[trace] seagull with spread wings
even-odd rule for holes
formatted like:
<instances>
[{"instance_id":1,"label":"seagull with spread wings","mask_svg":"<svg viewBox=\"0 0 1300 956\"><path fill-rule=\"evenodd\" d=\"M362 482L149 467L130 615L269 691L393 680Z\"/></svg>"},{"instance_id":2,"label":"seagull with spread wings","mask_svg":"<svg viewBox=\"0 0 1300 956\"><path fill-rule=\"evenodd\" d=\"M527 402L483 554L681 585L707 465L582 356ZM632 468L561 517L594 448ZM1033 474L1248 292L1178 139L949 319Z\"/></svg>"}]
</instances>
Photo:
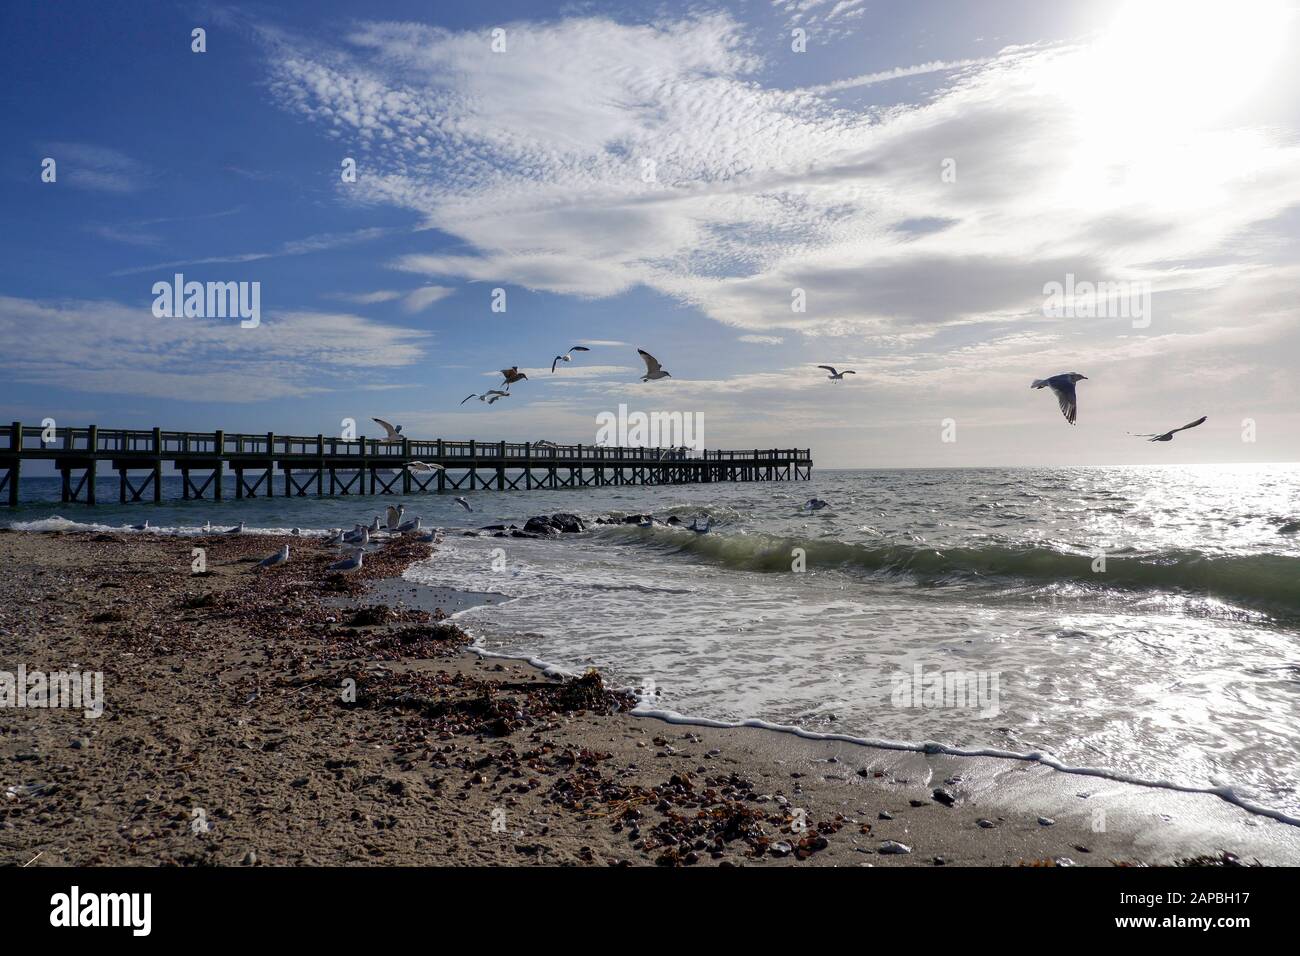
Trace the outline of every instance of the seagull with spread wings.
<instances>
[{"instance_id":1,"label":"seagull with spread wings","mask_svg":"<svg viewBox=\"0 0 1300 956\"><path fill-rule=\"evenodd\" d=\"M385 420L378 418L371 419L385 429L386 435L384 441L391 442L401 441L403 436L400 433L402 429L401 425L395 426Z\"/></svg>"},{"instance_id":2,"label":"seagull with spread wings","mask_svg":"<svg viewBox=\"0 0 1300 956\"><path fill-rule=\"evenodd\" d=\"M508 369L504 369L500 370L504 380L502 384L508 389L510 385L522 380L525 380L529 377L524 373L519 371L517 364Z\"/></svg>"},{"instance_id":3,"label":"seagull with spread wings","mask_svg":"<svg viewBox=\"0 0 1300 956\"><path fill-rule=\"evenodd\" d=\"M1058 374L1047 379L1034 380L1031 384L1031 388L1038 389L1049 387L1056 394L1061 411L1068 422L1072 425L1076 424L1077 410L1076 383L1081 380L1087 380L1086 376L1076 372Z\"/></svg>"},{"instance_id":4,"label":"seagull with spread wings","mask_svg":"<svg viewBox=\"0 0 1300 956\"><path fill-rule=\"evenodd\" d=\"M575 345L562 355L558 355L554 358L551 371L554 373L558 362L572 362L572 352L587 352L591 350L587 347Z\"/></svg>"},{"instance_id":5,"label":"seagull with spread wings","mask_svg":"<svg viewBox=\"0 0 1300 956\"><path fill-rule=\"evenodd\" d=\"M493 389L481 394L476 393L472 393L462 400L461 405L474 398L478 398L482 402L492 404L496 401L509 396L509 392L496 389Z\"/></svg>"},{"instance_id":6,"label":"seagull with spread wings","mask_svg":"<svg viewBox=\"0 0 1300 956\"><path fill-rule=\"evenodd\" d=\"M1172 441L1175 433L1197 427L1207 421L1208 416L1202 416L1202 417L1181 427L1173 429L1164 433L1158 433L1138 434L1134 437L1144 437L1153 442L1165 442Z\"/></svg>"},{"instance_id":7,"label":"seagull with spread wings","mask_svg":"<svg viewBox=\"0 0 1300 956\"><path fill-rule=\"evenodd\" d=\"M827 365L819 365L818 368L826 370L831 374L827 378L833 382L842 381L845 374L857 374L854 370L847 369L843 371L837 371L834 367Z\"/></svg>"},{"instance_id":8,"label":"seagull with spread wings","mask_svg":"<svg viewBox=\"0 0 1300 956\"><path fill-rule=\"evenodd\" d=\"M671 377L670 373L663 369L660 362L653 356L645 350L638 348L637 352L645 364L646 368L646 374L642 376L641 381L659 380L667 377Z\"/></svg>"}]
</instances>

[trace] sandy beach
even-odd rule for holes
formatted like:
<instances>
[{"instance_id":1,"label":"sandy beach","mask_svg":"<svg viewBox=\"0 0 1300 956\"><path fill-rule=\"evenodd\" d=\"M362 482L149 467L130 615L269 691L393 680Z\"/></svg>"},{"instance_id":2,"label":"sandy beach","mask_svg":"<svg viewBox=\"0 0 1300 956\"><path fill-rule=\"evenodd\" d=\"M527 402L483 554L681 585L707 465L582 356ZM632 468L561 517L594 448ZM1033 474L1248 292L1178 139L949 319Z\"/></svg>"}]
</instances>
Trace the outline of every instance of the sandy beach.
<instances>
[{"instance_id":1,"label":"sandy beach","mask_svg":"<svg viewBox=\"0 0 1300 956\"><path fill-rule=\"evenodd\" d=\"M224 534L186 540L143 534L22 533L0 531L0 670L103 672L103 714L87 718L80 709L0 708L0 863L11 865L728 865L949 866L1152 865L1230 860L1271 865L1300 863L1300 830L1242 810L1212 795L1179 793L1055 771L1032 762L883 750L750 728L723 729L673 724L628 713L635 699L606 687L594 671L579 679L548 676L525 663L484 658L468 650L466 635L443 616L476 598L398 581L404 567L430 555L430 546L407 538L384 546L351 578L326 573L336 551L315 540ZM258 571L254 565L288 541L293 557L285 566ZM191 569L195 547L205 549L206 574Z\"/></svg>"}]
</instances>

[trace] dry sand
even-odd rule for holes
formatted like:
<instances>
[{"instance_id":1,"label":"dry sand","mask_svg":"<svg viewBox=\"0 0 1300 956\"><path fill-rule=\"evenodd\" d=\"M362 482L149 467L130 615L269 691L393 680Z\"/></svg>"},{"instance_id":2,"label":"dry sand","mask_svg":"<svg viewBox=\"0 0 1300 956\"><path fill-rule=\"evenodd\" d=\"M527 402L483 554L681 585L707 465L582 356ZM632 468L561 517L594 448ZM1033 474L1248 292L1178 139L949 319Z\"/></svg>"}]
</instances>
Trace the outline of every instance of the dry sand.
<instances>
[{"instance_id":1,"label":"dry sand","mask_svg":"<svg viewBox=\"0 0 1300 956\"><path fill-rule=\"evenodd\" d=\"M0 669L103 671L104 715L93 720L74 710L0 709L0 864L413 865L1053 865L1159 864L1226 853L1269 864L1300 863L1300 829L1252 815L1213 796L1156 790L1056 772L1035 763L879 750L846 743L814 742L756 728L719 729L674 725L625 713L630 700L602 688L598 676L561 682L519 662L483 659L465 649L464 636L427 607L456 608L471 596L422 591L394 578L431 549L410 539L381 548L355 578L340 582L324 571L335 551L318 542L288 539L294 556L286 566L256 572L253 560L273 553L286 539L249 535L180 539L157 536L4 532L0 539ZM205 547L208 575L191 573L191 548Z\"/></svg>"}]
</instances>

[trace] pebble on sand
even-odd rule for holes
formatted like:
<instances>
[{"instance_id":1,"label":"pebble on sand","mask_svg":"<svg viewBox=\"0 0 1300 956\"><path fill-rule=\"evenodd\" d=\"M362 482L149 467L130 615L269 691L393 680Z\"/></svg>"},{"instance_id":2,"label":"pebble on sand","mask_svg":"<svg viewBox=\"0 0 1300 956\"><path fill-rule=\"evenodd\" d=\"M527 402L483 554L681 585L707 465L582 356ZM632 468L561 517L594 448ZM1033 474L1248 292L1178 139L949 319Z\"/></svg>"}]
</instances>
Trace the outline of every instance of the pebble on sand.
<instances>
[{"instance_id":1,"label":"pebble on sand","mask_svg":"<svg viewBox=\"0 0 1300 956\"><path fill-rule=\"evenodd\" d=\"M913 851L911 847L896 841L886 840L881 843L878 851L882 854L909 854Z\"/></svg>"}]
</instances>

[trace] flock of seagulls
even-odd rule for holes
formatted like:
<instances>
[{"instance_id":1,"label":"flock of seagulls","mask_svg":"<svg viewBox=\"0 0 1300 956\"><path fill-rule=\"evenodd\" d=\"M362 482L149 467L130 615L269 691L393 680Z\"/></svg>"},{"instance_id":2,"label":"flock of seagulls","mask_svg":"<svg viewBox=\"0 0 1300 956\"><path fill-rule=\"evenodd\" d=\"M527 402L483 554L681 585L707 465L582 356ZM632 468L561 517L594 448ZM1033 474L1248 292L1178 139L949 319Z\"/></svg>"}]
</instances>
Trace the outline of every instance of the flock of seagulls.
<instances>
[{"instance_id":1,"label":"flock of seagulls","mask_svg":"<svg viewBox=\"0 0 1300 956\"><path fill-rule=\"evenodd\" d=\"M390 540L401 535L418 534L417 540L429 543L441 543L443 536L441 531L423 529L422 518L418 516L407 520L404 505L388 506L382 520L377 514L368 525L356 524L350 532L335 528L325 543L346 549L346 555L328 566L327 570L332 573L346 574L362 568L367 547L379 541ZM284 545L281 549L263 560L257 565L258 569L273 567L286 563L290 560L290 545ZM238 529L230 529L242 531L242 522Z\"/></svg>"},{"instance_id":2,"label":"flock of seagulls","mask_svg":"<svg viewBox=\"0 0 1300 956\"><path fill-rule=\"evenodd\" d=\"M490 406L511 395L510 387L518 382L528 380L528 376L517 365L499 370L503 380L499 386L481 393L470 393L458 403L461 407L474 398ZM637 348L638 353L645 365L645 373L641 378L641 382L661 380L672 376L653 355L643 349ZM402 427L378 417L371 419L385 430L384 442L399 442L403 440ZM591 352L591 348L581 345L575 345L553 358L551 369L553 374L560 363L571 363L577 353ZM445 469L442 465L420 461L412 461L405 464L405 468L413 472L428 473ZM554 442L542 440L534 443L535 448L558 448ZM472 510L464 499L457 499L468 510Z\"/></svg>"},{"instance_id":3,"label":"flock of seagulls","mask_svg":"<svg viewBox=\"0 0 1300 956\"><path fill-rule=\"evenodd\" d=\"M510 395L510 386L522 381L528 380L528 376L516 365L509 368L500 370L502 381L498 387L482 393L471 393L458 404L462 405L475 398L490 405ZM643 349L638 348L637 352L645 366L645 373L641 378L641 382L661 380L672 376L653 355ZM591 348L581 345L574 345L564 352L555 356L552 361L551 372L555 373L560 363L572 363L576 354L590 352Z\"/></svg>"}]
</instances>

